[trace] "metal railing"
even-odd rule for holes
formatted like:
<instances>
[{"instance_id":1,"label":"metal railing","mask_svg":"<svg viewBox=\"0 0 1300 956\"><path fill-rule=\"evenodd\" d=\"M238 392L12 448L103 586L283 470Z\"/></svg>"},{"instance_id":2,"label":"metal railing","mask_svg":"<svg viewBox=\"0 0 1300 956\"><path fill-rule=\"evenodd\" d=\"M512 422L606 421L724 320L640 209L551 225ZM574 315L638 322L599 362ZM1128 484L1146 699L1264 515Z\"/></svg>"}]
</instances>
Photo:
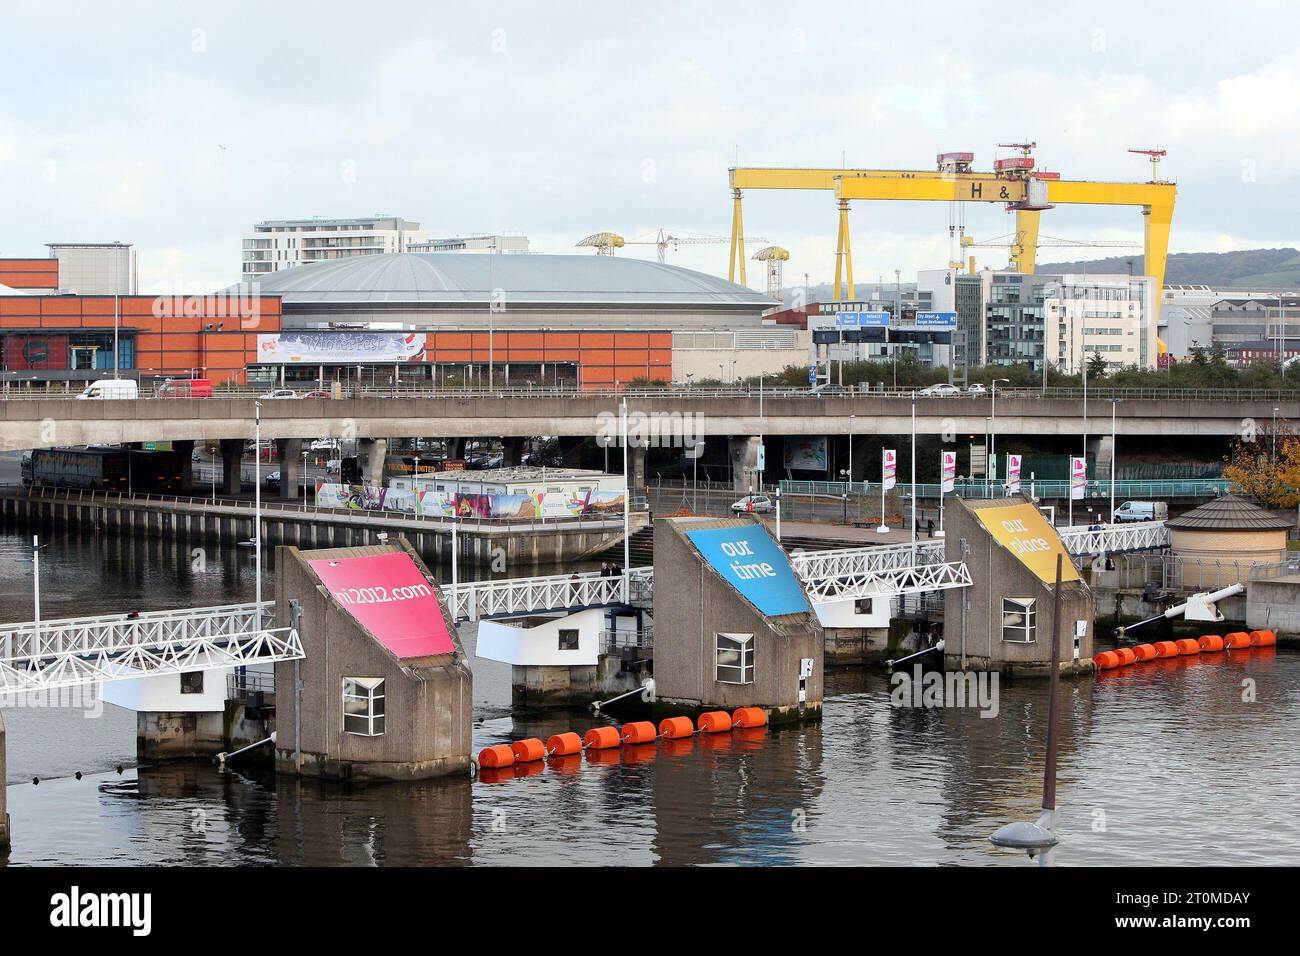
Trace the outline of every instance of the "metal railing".
<instances>
[{"instance_id":1,"label":"metal railing","mask_svg":"<svg viewBox=\"0 0 1300 956\"><path fill-rule=\"evenodd\" d=\"M729 385L710 387L675 385L658 386L584 387L575 382L557 386L515 385L493 387L432 385L427 382L401 382L390 385L341 383L341 399L532 399L554 397L671 399L760 398L826 401L854 399L910 399L915 395L918 401L990 403L991 392L922 395L926 386L889 386L884 383L825 387L815 392L806 386L758 385ZM1300 390L1271 388L1110 388L1102 383L1088 390L1088 398L1102 402L1114 397L1122 401L1300 401ZM281 386L268 384L263 386L215 385L212 398L192 399L156 395L156 387L141 386L139 396L143 400L210 402L225 399L287 401L296 400L264 398ZM997 389L998 399L1040 401L1047 399L1083 400L1084 390L1080 387L1018 387ZM0 388L0 400L47 400L74 399L82 388L18 388L11 382ZM335 401L329 397L302 399L303 394L333 387L332 381L321 386L314 383L291 383L283 387L295 389L300 401Z\"/></svg>"},{"instance_id":2,"label":"metal railing","mask_svg":"<svg viewBox=\"0 0 1300 956\"><path fill-rule=\"evenodd\" d=\"M796 575L805 581L895 571L920 565L942 561L944 550L944 540L926 540L917 543L915 549L909 544L836 549L821 551L797 551L790 554L789 558Z\"/></svg>"},{"instance_id":3,"label":"metal railing","mask_svg":"<svg viewBox=\"0 0 1300 956\"><path fill-rule=\"evenodd\" d=\"M1183 497L1218 497L1233 490L1234 483L1225 478L1207 479L1135 480L1119 479L1114 483L1117 504L1129 499L1154 500ZM864 499L869 503L873 498L878 511L881 488L880 482L852 482L781 480L780 486L783 499L792 499L800 494L840 499L847 493L851 499ZM955 482L955 490L948 493L963 498L1001 497L1010 494L999 481L986 483L981 479L967 479ZM1069 480L1032 480L1022 478L1020 491L1041 498L1067 498L1070 488ZM1090 479L1085 490L1088 498L1108 498L1112 492L1109 479ZM939 483L917 483L914 490L919 499L938 500L940 487ZM901 499L909 501L914 489L910 484L901 482L895 487Z\"/></svg>"},{"instance_id":4,"label":"metal railing","mask_svg":"<svg viewBox=\"0 0 1300 956\"><path fill-rule=\"evenodd\" d=\"M85 685L110 681L296 659L304 656L298 633L294 628L268 628L264 625L274 617L274 602L264 602L259 615L257 604L231 605L125 615L119 614L0 625L0 693Z\"/></svg>"},{"instance_id":5,"label":"metal railing","mask_svg":"<svg viewBox=\"0 0 1300 956\"><path fill-rule=\"evenodd\" d=\"M1168 547L1170 540L1170 533L1164 521L1124 524L1114 524L1102 529L1093 530L1087 527L1058 528L1058 532L1068 552L1073 555L1089 555L1158 549Z\"/></svg>"},{"instance_id":6,"label":"metal railing","mask_svg":"<svg viewBox=\"0 0 1300 956\"><path fill-rule=\"evenodd\" d=\"M873 596L932 592L971 585L972 581L969 570L964 562L925 564L845 575L833 575L816 579L804 579L803 584L809 600L816 605Z\"/></svg>"},{"instance_id":7,"label":"metal railing","mask_svg":"<svg viewBox=\"0 0 1300 956\"><path fill-rule=\"evenodd\" d=\"M638 630L602 629L599 634L599 653L603 654L619 651L652 651L654 644L654 624L646 623Z\"/></svg>"},{"instance_id":8,"label":"metal railing","mask_svg":"<svg viewBox=\"0 0 1300 956\"><path fill-rule=\"evenodd\" d=\"M648 603L653 595L653 568L633 568L625 577L622 573L611 576L598 571L495 580L459 582L455 587L444 587L450 614L454 620L476 621L481 618L528 614L542 611L575 610L584 608Z\"/></svg>"}]
</instances>

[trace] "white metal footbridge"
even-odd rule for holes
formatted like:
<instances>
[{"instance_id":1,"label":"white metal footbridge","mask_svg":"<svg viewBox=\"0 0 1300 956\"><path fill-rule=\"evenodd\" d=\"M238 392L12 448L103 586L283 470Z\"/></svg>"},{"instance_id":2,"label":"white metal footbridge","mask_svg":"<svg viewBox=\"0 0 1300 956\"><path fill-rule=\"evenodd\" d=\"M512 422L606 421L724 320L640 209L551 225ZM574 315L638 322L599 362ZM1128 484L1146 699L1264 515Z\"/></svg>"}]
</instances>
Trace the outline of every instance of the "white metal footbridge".
<instances>
[{"instance_id":1,"label":"white metal footbridge","mask_svg":"<svg viewBox=\"0 0 1300 956\"><path fill-rule=\"evenodd\" d=\"M275 617L275 602L264 602L259 616L256 603L139 613L135 615L116 614L0 625L0 695L94 684L104 682L298 659L304 657L298 633L294 628L266 628L260 624Z\"/></svg>"}]
</instances>

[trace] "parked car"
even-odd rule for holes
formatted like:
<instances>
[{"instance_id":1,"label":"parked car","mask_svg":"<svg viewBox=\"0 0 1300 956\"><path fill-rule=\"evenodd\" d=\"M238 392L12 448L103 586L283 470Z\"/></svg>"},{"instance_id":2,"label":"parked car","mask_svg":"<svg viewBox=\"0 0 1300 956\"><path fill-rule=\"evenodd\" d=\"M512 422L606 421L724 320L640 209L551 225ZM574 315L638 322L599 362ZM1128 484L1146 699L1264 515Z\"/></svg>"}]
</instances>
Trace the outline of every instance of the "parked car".
<instances>
[{"instance_id":1,"label":"parked car","mask_svg":"<svg viewBox=\"0 0 1300 956\"><path fill-rule=\"evenodd\" d=\"M770 496L760 494L758 495L748 495L732 504L731 509L733 513L771 513L774 509L774 502Z\"/></svg>"},{"instance_id":2,"label":"parked car","mask_svg":"<svg viewBox=\"0 0 1300 956\"><path fill-rule=\"evenodd\" d=\"M968 395L984 395L988 394L988 390L986 386L980 383L976 383L969 386L966 390Z\"/></svg>"},{"instance_id":3,"label":"parked car","mask_svg":"<svg viewBox=\"0 0 1300 956\"><path fill-rule=\"evenodd\" d=\"M341 471L342 463L341 459L335 458L327 460L326 464L326 470L327 474L337 474Z\"/></svg>"},{"instance_id":4,"label":"parked car","mask_svg":"<svg viewBox=\"0 0 1300 956\"><path fill-rule=\"evenodd\" d=\"M276 388L258 397L263 400L278 399L299 399L301 396L292 389L286 388Z\"/></svg>"},{"instance_id":5,"label":"parked car","mask_svg":"<svg viewBox=\"0 0 1300 956\"><path fill-rule=\"evenodd\" d=\"M315 389L304 393L299 397L303 399L330 399L334 396L331 391L323 389Z\"/></svg>"},{"instance_id":6,"label":"parked car","mask_svg":"<svg viewBox=\"0 0 1300 956\"><path fill-rule=\"evenodd\" d=\"M1167 503L1158 501L1136 501L1130 500L1123 503L1115 512L1113 519L1115 523L1147 522L1167 519L1168 515Z\"/></svg>"},{"instance_id":7,"label":"parked car","mask_svg":"<svg viewBox=\"0 0 1300 956\"><path fill-rule=\"evenodd\" d=\"M103 379L90 384L77 396L77 400L118 400L137 399L139 395L138 383L134 380L124 379Z\"/></svg>"},{"instance_id":8,"label":"parked car","mask_svg":"<svg viewBox=\"0 0 1300 956\"><path fill-rule=\"evenodd\" d=\"M263 481L264 484L270 487L278 488L281 480L281 475L280 471L273 471L264 476Z\"/></svg>"},{"instance_id":9,"label":"parked car","mask_svg":"<svg viewBox=\"0 0 1300 956\"><path fill-rule=\"evenodd\" d=\"M946 383L939 383L921 390L918 394L925 397L937 397L957 395L960 394L960 387Z\"/></svg>"}]
</instances>

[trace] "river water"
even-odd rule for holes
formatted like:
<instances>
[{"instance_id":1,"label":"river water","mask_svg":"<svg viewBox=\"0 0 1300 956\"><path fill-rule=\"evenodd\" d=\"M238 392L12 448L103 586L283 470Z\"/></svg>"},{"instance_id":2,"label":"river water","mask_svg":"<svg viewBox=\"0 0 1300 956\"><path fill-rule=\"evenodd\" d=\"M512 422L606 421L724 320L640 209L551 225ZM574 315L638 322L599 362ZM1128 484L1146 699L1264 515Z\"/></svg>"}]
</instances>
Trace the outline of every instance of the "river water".
<instances>
[{"instance_id":1,"label":"river water","mask_svg":"<svg viewBox=\"0 0 1300 956\"><path fill-rule=\"evenodd\" d=\"M799 727L692 741L531 768L539 772L494 782L464 780L351 788L189 764L137 768L134 756L135 715L110 705L7 708L9 809L15 832L10 864L651 864L914 863L1027 865L1026 857L992 849L986 837L1006 822L1037 817L1048 689L1045 681L1001 682L994 717L973 708L894 707L887 677L875 669L830 672L822 722ZM1061 683L1058 865L1300 863L1300 822L1293 809L1300 764L1300 653L1268 649L1179 659ZM252 557L241 548L194 555L190 543L53 533L41 558L44 617L227 603L253 598ZM474 658L475 747L594 725L584 712L511 714L509 667ZM14 535L0 535L0 621L31 618L31 549Z\"/></svg>"}]
</instances>

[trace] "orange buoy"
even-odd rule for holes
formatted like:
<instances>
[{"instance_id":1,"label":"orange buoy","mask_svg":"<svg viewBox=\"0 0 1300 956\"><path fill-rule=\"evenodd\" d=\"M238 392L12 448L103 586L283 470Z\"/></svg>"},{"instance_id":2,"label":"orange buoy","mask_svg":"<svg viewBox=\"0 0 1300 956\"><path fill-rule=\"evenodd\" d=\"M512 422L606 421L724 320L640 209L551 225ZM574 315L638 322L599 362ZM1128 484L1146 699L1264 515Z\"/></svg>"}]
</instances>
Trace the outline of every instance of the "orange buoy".
<instances>
[{"instance_id":1,"label":"orange buoy","mask_svg":"<svg viewBox=\"0 0 1300 956\"><path fill-rule=\"evenodd\" d=\"M726 732L731 730L732 724L731 716L724 711L702 713L698 719L698 728L701 733L709 734Z\"/></svg>"},{"instance_id":2,"label":"orange buoy","mask_svg":"<svg viewBox=\"0 0 1300 956\"><path fill-rule=\"evenodd\" d=\"M600 750L618 747L620 743L620 735L618 729L612 726L603 726L590 729L586 734L583 740L583 746L588 749Z\"/></svg>"},{"instance_id":3,"label":"orange buoy","mask_svg":"<svg viewBox=\"0 0 1300 956\"><path fill-rule=\"evenodd\" d=\"M1157 658L1165 658L1177 656L1179 652L1176 644L1172 641L1159 641L1154 644Z\"/></svg>"},{"instance_id":4,"label":"orange buoy","mask_svg":"<svg viewBox=\"0 0 1300 956\"><path fill-rule=\"evenodd\" d=\"M660 722L658 730L661 737L669 739L679 739L693 736L695 731L694 725L689 717L669 717Z\"/></svg>"},{"instance_id":5,"label":"orange buoy","mask_svg":"<svg viewBox=\"0 0 1300 956\"><path fill-rule=\"evenodd\" d=\"M1156 657L1156 649L1152 644L1147 643L1136 645L1132 647L1137 662L1143 662L1151 660Z\"/></svg>"},{"instance_id":6,"label":"orange buoy","mask_svg":"<svg viewBox=\"0 0 1300 956\"><path fill-rule=\"evenodd\" d=\"M1200 646L1197 640L1185 638L1175 641L1179 655L1192 655L1200 653Z\"/></svg>"},{"instance_id":7,"label":"orange buoy","mask_svg":"<svg viewBox=\"0 0 1300 956\"><path fill-rule=\"evenodd\" d=\"M654 723L647 721L640 721L626 724L622 726L621 731L622 743L631 745L653 743L657 737L657 733Z\"/></svg>"},{"instance_id":8,"label":"orange buoy","mask_svg":"<svg viewBox=\"0 0 1300 956\"><path fill-rule=\"evenodd\" d=\"M547 741L547 753L552 756L567 756L581 753L582 740L576 733L567 732L549 737Z\"/></svg>"},{"instance_id":9,"label":"orange buoy","mask_svg":"<svg viewBox=\"0 0 1300 956\"><path fill-rule=\"evenodd\" d=\"M528 738L513 743L511 747L515 762L520 763L526 763L543 759L546 752L545 744L538 738Z\"/></svg>"},{"instance_id":10,"label":"orange buoy","mask_svg":"<svg viewBox=\"0 0 1300 956\"><path fill-rule=\"evenodd\" d=\"M732 717L733 726L737 728L746 728L761 727L767 725L767 714L763 708L755 707L742 707L733 712Z\"/></svg>"},{"instance_id":11,"label":"orange buoy","mask_svg":"<svg viewBox=\"0 0 1300 956\"><path fill-rule=\"evenodd\" d=\"M494 768L502 768L511 766L515 760L515 755L510 745L500 744L485 748L479 753L479 767Z\"/></svg>"},{"instance_id":12,"label":"orange buoy","mask_svg":"<svg viewBox=\"0 0 1300 956\"><path fill-rule=\"evenodd\" d=\"M1221 636L1215 635L1202 635L1198 641L1202 653L1219 652L1224 649L1224 640Z\"/></svg>"},{"instance_id":13,"label":"orange buoy","mask_svg":"<svg viewBox=\"0 0 1300 956\"><path fill-rule=\"evenodd\" d=\"M1120 666L1125 666L1133 663L1137 658L1133 648L1129 647L1122 647L1115 650Z\"/></svg>"},{"instance_id":14,"label":"orange buoy","mask_svg":"<svg viewBox=\"0 0 1300 956\"><path fill-rule=\"evenodd\" d=\"M1225 642L1228 648L1234 649L1245 648L1251 646L1251 641L1250 634L1246 632L1233 632L1225 636Z\"/></svg>"},{"instance_id":15,"label":"orange buoy","mask_svg":"<svg viewBox=\"0 0 1300 956\"><path fill-rule=\"evenodd\" d=\"M1094 655L1093 661L1095 666L1099 669L1111 669L1119 666L1119 656L1113 651L1105 651Z\"/></svg>"},{"instance_id":16,"label":"orange buoy","mask_svg":"<svg viewBox=\"0 0 1300 956\"><path fill-rule=\"evenodd\" d=\"M1250 632L1252 646L1272 646L1276 644L1276 635L1270 630L1258 630Z\"/></svg>"}]
</instances>

